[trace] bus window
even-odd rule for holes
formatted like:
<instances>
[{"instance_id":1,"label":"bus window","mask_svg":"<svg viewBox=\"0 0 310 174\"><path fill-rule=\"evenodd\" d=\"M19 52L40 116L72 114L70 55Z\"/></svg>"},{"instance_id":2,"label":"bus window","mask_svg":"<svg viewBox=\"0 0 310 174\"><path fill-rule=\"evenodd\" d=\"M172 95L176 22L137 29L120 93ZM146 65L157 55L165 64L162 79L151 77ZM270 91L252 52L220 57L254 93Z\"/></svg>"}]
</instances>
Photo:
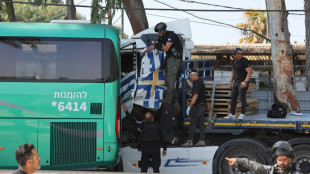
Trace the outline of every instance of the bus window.
<instances>
[{"instance_id":1,"label":"bus window","mask_svg":"<svg viewBox=\"0 0 310 174\"><path fill-rule=\"evenodd\" d=\"M38 81L42 80L55 81L99 81L110 82L118 79L118 70L117 59L115 49L112 41L109 39L57 38L14 38L0 37L0 50L2 53L0 57L0 79L6 79L18 81L33 80Z\"/></svg>"}]
</instances>

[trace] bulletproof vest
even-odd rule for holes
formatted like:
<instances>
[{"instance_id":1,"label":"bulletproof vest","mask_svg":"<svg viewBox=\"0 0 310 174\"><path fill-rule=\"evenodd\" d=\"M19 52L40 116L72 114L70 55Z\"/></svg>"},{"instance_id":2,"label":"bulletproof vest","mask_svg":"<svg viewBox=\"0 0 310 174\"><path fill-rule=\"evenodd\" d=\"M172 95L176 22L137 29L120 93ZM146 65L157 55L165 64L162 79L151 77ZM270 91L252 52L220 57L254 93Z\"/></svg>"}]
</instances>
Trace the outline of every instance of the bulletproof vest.
<instances>
[{"instance_id":1,"label":"bulletproof vest","mask_svg":"<svg viewBox=\"0 0 310 174\"><path fill-rule=\"evenodd\" d=\"M144 129L142 135L142 142L156 141L160 141L160 139L159 124L156 122L144 122Z\"/></svg>"},{"instance_id":2,"label":"bulletproof vest","mask_svg":"<svg viewBox=\"0 0 310 174\"><path fill-rule=\"evenodd\" d=\"M168 34L172 34L176 35L177 38L174 39L177 39L173 41L173 44L167 52L167 56L174 56L176 55L181 56L183 47L181 41L183 40L182 37L177 36L173 31L167 31L166 35L162 38L164 46L168 42L167 37Z\"/></svg>"},{"instance_id":3,"label":"bulletproof vest","mask_svg":"<svg viewBox=\"0 0 310 174\"><path fill-rule=\"evenodd\" d=\"M292 167L291 167L284 173L280 173L279 171L275 170L274 170L273 174L299 174L299 172L297 172L294 164L293 163Z\"/></svg>"}]
</instances>

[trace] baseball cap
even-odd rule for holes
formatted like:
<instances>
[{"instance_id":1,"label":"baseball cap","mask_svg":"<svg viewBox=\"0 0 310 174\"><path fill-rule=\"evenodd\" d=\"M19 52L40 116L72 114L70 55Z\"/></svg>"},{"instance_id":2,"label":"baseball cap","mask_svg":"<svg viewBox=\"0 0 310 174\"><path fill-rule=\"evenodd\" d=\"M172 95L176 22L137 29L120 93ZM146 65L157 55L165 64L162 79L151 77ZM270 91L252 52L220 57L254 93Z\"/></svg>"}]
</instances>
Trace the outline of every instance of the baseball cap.
<instances>
[{"instance_id":1,"label":"baseball cap","mask_svg":"<svg viewBox=\"0 0 310 174\"><path fill-rule=\"evenodd\" d=\"M243 54L241 53L243 53L241 48L235 48L232 52L233 55L237 53Z\"/></svg>"}]
</instances>

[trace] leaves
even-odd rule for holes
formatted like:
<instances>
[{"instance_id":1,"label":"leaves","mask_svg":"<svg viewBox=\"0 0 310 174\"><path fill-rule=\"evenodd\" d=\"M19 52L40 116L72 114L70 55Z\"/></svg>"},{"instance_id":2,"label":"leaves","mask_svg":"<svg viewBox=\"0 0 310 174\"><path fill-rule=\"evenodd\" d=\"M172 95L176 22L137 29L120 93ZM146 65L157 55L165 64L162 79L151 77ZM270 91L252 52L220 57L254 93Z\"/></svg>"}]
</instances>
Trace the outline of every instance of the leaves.
<instances>
[{"instance_id":1,"label":"leaves","mask_svg":"<svg viewBox=\"0 0 310 174\"><path fill-rule=\"evenodd\" d=\"M243 13L246 18L246 22L244 23L239 23L235 26L237 27L249 30L252 30L262 35L267 36L267 14L266 12L256 11L247 11ZM257 35L252 32L248 32L246 36L240 39L239 40L240 43L263 43L264 41L264 39Z\"/></svg>"},{"instance_id":2,"label":"leaves","mask_svg":"<svg viewBox=\"0 0 310 174\"><path fill-rule=\"evenodd\" d=\"M108 19L108 24L111 25L112 25L112 20L115 15L115 11L114 7L121 7L122 5L122 1L120 0L105 0L105 6L106 8L101 9L100 3L102 3L102 0L92 0L92 5L93 7L91 11L91 22L99 24L107 19Z\"/></svg>"},{"instance_id":3,"label":"leaves","mask_svg":"<svg viewBox=\"0 0 310 174\"><path fill-rule=\"evenodd\" d=\"M43 6L24 4L14 4L14 6L16 17L16 21L21 22L49 22L50 20L57 19L64 19L67 12L66 7L58 6L47 6ZM6 12L4 11L6 10L2 10L1 9L0 14L2 21L8 21L8 17ZM60 0L41 0L41 2L52 3L57 3L62 4L64 3ZM77 19L84 19L86 18L79 14L77 14ZM20 0L24 2L28 2L28 0ZM39 3L39 0L35 1Z\"/></svg>"}]
</instances>

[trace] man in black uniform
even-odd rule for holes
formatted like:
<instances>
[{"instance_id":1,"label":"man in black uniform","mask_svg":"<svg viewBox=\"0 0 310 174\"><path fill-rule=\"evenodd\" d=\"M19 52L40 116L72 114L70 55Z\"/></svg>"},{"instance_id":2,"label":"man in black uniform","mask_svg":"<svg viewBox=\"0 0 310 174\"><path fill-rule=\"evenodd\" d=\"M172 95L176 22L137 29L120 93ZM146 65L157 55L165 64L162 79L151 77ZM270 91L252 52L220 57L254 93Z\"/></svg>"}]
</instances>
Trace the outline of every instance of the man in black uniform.
<instances>
[{"instance_id":1,"label":"man in black uniform","mask_svg":"<svg viewBox=\"0 0 310 174\"><path fill-rule=\"evenodd\" d=\"M235 110L237 103L237 99L240 92L241 108L241 113L237 119L244 119L245 117L246 101L246 93L248 89L248 84L253 72L249 60L244 57L243 58L242 49L240 48L235 48L232 53L234 57L234 59L232 67L232 72L230 80L229 87L232 88L231 105L231 113L225 117L223 118L228 119L236 119Z\"/></svg>"},{"instance_id":2,"label":"man in black uniform","mask_svg":"<svg viewBox=\"0 0 310 174\"><path fill-rule=\"evenodd\" d=\"M33 144L29 143L29 144L20 145L15 154L17 163L18 163L19 167L19 169L12 174L32 174L36 171L40 169L40 160L41 160L36 150L35 149Z\"/></svg>"},{"instance_id":3,"label":"man in black uniform","mask_svg":"<svg viewBox=\"0 0 310 174\"><path fill-rule=\"evenodd\" d=\"M205 139L205 137L204 114L206 109L206 100L205 89L205 85L203 80L199 78L197 70L193 69L190 73L190 80L194 83L191 83L188 79L187 81L190 87L193 88L193 96L191 102L186 111L186 113L188 116L190 111L191 113L191 117L189 135L189 139L181 146L186 147L188 147L193 146L193 141L195 133L196 127L198 125L199 125L200 131L200 140L194 145L197 146L204 146L205 144L204 137Z\"/></svg>"},{"instance_id":4,"label":"man in black uniform","mask_svg":"<svg viewBox=\"0 0 310 174\"><path fill-rule=\"evenodd\" d=\"M148 111L145 115L145 120L144 122L140 122L135 119L128 111L128 107L125 105L123 105L123 110L125 111L126 115L131 122L139 129L142 131L142 146L141 167L141 173L146 173L150 165L152 166L154 173L160 173L159 168L161 164L160 151L161 143L163 146L163 150L162 154L164 157L167 153L167 147L164 133L161 128L159 123L158 122L154 122L154 117L152 113Z\"/></svg>"},{"instance_id":5,"label":"man in black uniform","mask_svg":"<svg viewBox=\"0 0 310 174\"><path fill-rule=\"evenodd\" d=\"M165 58L166 62L165 71L165 84L167 88L167 93L165 97L162 101L164 103L172 104L172 102L176 102L178 99L177 93L175 90L175 84L177 76L178 71L182 60L182 56L183 48L182 44L178 36L172 31L170 31L166 30L167 26L165 23L161 22L162 23L158 23L155 27L155 32L157 32L159 36L157 41L146 50L142 53L142 55L154 49L155 48L162 51L166 52L166 56Z\"/></svg>"}]
</instances>

